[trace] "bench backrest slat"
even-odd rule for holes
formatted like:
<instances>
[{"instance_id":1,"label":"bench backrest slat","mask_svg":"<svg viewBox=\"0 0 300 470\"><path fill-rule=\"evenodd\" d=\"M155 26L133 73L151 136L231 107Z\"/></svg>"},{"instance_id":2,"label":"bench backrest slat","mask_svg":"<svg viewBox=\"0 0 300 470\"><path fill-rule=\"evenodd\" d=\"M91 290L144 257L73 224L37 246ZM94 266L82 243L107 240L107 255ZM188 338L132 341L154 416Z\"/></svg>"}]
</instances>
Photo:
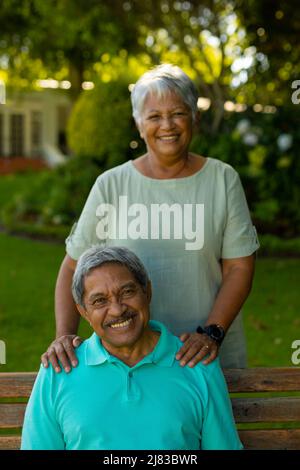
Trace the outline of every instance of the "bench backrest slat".
<instances>
[{"instance_id":1,"label":"bench backrest slat","mask_svg":"<svg viewBox=\"0 0 300 470\"><path fill-rule=\"evenodd\" d=\"M0 428L15 428L22 427L25 411L26 403L8 403L10 404L4 403L0 403Z\"/></svg>"},{"instance_id":2,"label":"bench backrest slat","mask_svg":"<svg viewBox=\"0 0 300 470\"><path fill-rule=\"evenodd\" d=\"M246 444L246 448L250 450L299 450L300 446L300 429L269 429L267 430L240 430L239 435L242 442Z\"/></svg>"},{"instance_id":3,"label":"bench backrest slat","mask_svg":"<svg viewBox=\"0 0 300 470\"><path fill-rule=\"evenodd\" d=\"M268 398L258 397L260 398L232 398L232 403L234 415L236 422L241 423L276 422L300 422L300 397Z\"/></svg>"},{"instance_id":4,"label":"bench backrest slat","mask_svg":"<svg viewBox=\"0 0 300 470\"><path fill-rule=\"evenodd\" d=\"M230 393L236 392L240 393L245 392L270 392L274 391L279 392L296 391L300 391L300 367L290 367L286 368L270 368L236 369L228 369L224 371L224 373Z\"/></svg>"},{"instance_id":5,"label":"bench backrest slat","mask_svg":"<svg viewBox=\"0 0 300 470\"><path fill-rule=\"evenodd\" d=\"M35 373L0 373L0 398L19 398L23 397L27 398L29 397L37 374Z\"/></svg>"}]
</instances>

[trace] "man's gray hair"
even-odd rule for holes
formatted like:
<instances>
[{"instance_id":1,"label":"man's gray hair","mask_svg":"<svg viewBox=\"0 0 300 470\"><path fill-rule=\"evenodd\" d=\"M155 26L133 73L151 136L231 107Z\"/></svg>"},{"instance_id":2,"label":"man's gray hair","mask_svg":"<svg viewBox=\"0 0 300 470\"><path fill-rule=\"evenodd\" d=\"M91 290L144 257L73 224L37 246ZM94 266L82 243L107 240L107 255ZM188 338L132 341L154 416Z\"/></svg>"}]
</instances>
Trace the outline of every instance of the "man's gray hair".
<instances>
[{"instance_id":1,"label":"man's gray hair","mask_svg":"<svg viewBox=\"0 0 300 470\"><path fill-rule=\"evenodd\" d=\"M131 93L131 99L133 111L133 116L138 126L140 123L145 101L149 94L154 94L160 98L164 96L169 92L173 92L177 93L192 112L192 119L195 124L198 109L197 105L199 94L192 80L177 66L170 64L162 64L143 74L136 83Z\"/></svg>"},{"instance_id":2,"label":"man's gray hair","mask_svg":"<svg viewBox=\"0 0 300 470\"><path fill-rule=\"evenodd\" d=\"M84 281L86 276L93 270L108 263L118 263L126 267L133 275L145 292L149 279L147 272L141 261L139 259L132 251L124 247L110 247L102 248L98 246L94 246L83 253L79 259L73 276L72 287L72 292L75 303L83 307L84 307L83 297L84 295Z\"/></svg>"}]
</instances>

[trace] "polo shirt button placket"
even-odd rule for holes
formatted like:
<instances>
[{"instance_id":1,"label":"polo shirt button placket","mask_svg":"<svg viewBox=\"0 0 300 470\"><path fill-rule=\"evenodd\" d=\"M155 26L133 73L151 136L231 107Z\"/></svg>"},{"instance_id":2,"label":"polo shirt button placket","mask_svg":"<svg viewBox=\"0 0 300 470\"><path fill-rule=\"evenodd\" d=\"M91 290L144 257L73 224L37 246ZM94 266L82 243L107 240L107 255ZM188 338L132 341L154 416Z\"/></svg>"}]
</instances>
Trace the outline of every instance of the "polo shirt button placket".
<instances>
[{"instance_id":1,"label":"polo shirt button placket","mask_svg":"<svg viewBox=\"0 0 300 470\"><path fill-rule=\"evenodd\" d=\"M136 380L139 373L140 367L136 368L132 369L133 368L126 367L124 377L124 382L123 395L122 393L123 399L123 403L130 402L135 402L139 400L140 400L142 391L141 389L141 385L139 385L139 380Z\"/></svg>"},{"instance_id":2,"label":"polo shirt button placket","mask_svg":"<svg viewBox=\"0 0 300 470\"><path fill-rule=\"evenodd\" d=\"M127 380L126 393L126 397L127 401L131 401L132 399L132 379L133 375L132 371L130 371L127 373L126 382Z\"/></svg>"}]
</instances>

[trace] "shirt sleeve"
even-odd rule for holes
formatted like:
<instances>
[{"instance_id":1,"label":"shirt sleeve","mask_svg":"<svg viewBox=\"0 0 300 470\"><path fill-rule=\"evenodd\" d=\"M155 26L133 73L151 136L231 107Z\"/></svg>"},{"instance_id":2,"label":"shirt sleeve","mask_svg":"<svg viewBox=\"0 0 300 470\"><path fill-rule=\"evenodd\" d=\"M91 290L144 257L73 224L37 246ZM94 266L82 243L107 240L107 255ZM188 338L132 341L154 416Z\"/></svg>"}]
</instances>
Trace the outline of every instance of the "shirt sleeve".
<instances>
[{"instance_id":1,"label":"shirt sleeve","mask_svg":"<svg viewBox=\"0 0 300 470\"><path fill-rule=\"evenodd\" d=\"M81 254L87 249L95 245L101 245L101 240L98 239L96 231L99 220L97 217L97 208L100 203L105 202L101 192L99 179L98 177L90 192L80 216L78 222L74 224L68 237L66 240L66 250L68 255L74 260L78 260Z\"/></svg>"},{"instance_id":2,"label":"shirt sleeve","mask_svg":"<svg viewBox=\"0 0 300 470\"><path fill-rule=\"evenodd\" d=\"M232 411L231 403L225 379L219 365L219 360L217 359L205 367L205 376L207 388L207 402L204 414L200 447L203 450L242 450L243 446L239 438L236 428Z\"/></svg>"},{"instance_id":3,"label":"shirt sleeve","mask_svg":"<svg viewBox=\"0 0 300 470\"><path fill-rule=\"evenodd\" d=\"M51 377L53 376L52 368L46 369L41 366L30 397L26 410L22 433L21 450L65 450L65 445L63 435L60 426L56 419L55 407L52 400L53 394L53 389Z\"/></svg>"},{"instance_id":4,"label":"shirt sleeve","mask_svg":"<svg viewBox=\"0 0 300 470\"><path fill-rule=\"evenodd\" d=\"M227 195L227 213L225 229L223 235L222 251L221 258L226 259L248 256L257 251L260 245L257 236L256 230L252 223L245 195L238 173L232 168L230 166L226 173Z\"/></svg>"}]
</instances>

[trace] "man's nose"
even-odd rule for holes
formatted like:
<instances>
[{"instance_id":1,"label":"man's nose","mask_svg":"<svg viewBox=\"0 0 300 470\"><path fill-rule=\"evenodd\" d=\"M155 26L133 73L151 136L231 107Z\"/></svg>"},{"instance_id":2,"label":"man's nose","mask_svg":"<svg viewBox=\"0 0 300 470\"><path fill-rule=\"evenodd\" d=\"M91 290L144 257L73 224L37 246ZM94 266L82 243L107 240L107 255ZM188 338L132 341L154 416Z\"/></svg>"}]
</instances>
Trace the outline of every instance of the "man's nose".
<instances>
[{"instance_id":1,"label":"man's nose","mask_svg":"<svg viewBox=\"0 0 300 470\"><path fill-rule=\"evenodd\" d=\"M111 301L109 309L109 313L111 316L118 317L122 315L126 309L126 305L122 304L120 301L116 300L115 301Z\"/></svg>"}]
</instances>

